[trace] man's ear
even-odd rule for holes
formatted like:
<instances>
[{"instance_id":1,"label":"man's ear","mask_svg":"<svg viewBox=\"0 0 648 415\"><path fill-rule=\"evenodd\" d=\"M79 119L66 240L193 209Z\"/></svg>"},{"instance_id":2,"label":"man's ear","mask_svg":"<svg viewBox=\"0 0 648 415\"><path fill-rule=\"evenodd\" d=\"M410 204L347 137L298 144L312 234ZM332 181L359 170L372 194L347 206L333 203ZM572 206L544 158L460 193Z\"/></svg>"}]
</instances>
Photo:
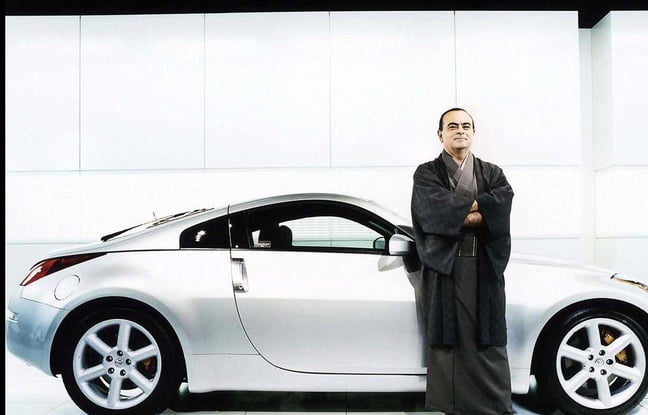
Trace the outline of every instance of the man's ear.
<instances>
[{"instance_id":1,"label":"man's ear","mask_svg":"<svg viewBox=\"0 0 648 415\"><path fill-rule=\"evenodd\" d=\"M441 142L443 142L442 135L442 134L441 130L438 130L437 132L438 138L439 138Z\"/></svg>"}]
</instances>

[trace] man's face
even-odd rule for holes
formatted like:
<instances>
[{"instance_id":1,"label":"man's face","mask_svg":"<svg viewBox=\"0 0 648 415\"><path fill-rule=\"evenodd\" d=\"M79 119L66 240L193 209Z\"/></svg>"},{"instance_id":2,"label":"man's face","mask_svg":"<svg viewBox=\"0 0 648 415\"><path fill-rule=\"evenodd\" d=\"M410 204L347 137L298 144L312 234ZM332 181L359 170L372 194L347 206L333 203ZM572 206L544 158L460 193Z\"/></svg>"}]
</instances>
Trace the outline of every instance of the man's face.
<instances>
[{"instance_id":1,"label":"man's face","mask_svg":"<svg viewBox=\"0 0 648 415\"><path fill-rule=\"evenodd\" d=\"M474 132L472 119L465 111L453 111L446 114L443 118L443 130L438 131L438 135L446 151L451 155L455 155L463 151L469 150L472 144Z\"/></svg>"}]
</instances>

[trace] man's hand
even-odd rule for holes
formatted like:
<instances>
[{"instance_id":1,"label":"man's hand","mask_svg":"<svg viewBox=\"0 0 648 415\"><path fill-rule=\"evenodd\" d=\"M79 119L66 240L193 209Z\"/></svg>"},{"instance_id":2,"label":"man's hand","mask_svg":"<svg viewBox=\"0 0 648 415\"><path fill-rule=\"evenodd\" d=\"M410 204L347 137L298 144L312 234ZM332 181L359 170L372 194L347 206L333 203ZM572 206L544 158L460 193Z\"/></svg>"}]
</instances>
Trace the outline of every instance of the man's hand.
<instances>
[{"instance_id":1,"label":"man's hand","mask_svg":"<svg viewBox=\"0 0 648 415\"><path fill-rule=\"evenodd\" d=\"M483 218L482 217L481 213L480 213L476 211L474 212L470 212L467 216L464 221L463 226L468 227L477 227L481 226Z\"/></svg>"},{"instance_id":2,"label":"man's hand","mask_svg":"<svg viewBox=\"0 0 648 415\"><path fill-rule=\"evenodd\" d=\"M481 226L483 219L481 213L477 210L479 209L477 201L474 201L468 214L464 221L463 226L468 227L476 227Z\"/></svg>"}]
</instances>

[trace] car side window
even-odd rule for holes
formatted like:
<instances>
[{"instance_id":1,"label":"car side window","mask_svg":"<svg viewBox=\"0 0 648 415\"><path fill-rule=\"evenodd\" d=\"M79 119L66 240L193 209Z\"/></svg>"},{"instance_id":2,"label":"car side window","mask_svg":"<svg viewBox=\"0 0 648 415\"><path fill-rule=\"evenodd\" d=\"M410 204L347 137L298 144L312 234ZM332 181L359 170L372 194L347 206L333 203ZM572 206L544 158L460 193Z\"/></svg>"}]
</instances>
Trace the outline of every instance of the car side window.
<instances>
[{"instance_id":1,"label":"car side window","mask_svg":"<svg viewBox=\"0 0 648 415\"><path fill-rule=\"evenodd\" d=\"M234 248L241 248L265 250L286 250L305 251L358 252L382 254L385 250L384 241L391 233L389 224L382 224L380 219L358 208L333 202L315 201L303 201L282 204L269 207L254 209L232 217L232 241Z\"/></svg>"},{"instance_id":2,"label":"car side window","mask_svg":"<svg viewBox=\"0 0 648 415\"><path fill-rule=\"evenodd\" d=\"M229 249L230 245L228 224L228 220L227 216L214 219L198 224L184 230L180 236L180 248L216 248Z\"/></svg>"},{"instance_id":3,"label":"car side window","mask_svg":"<svg viewBox=\"0 0 648 415\"><path fill-rule=\"evenodd\" d=\"M331 216L315 216L279 222L279 229L288 229L283 233L290 235L285 238L278 237L277 242L285 248L324 247L328 248L373 249L375 240L381 237L379 233L372 229L346 218ZM267 240L261 229L252 233L255 248L271 248L272 240Z\"/></svg>"}]
</instances>

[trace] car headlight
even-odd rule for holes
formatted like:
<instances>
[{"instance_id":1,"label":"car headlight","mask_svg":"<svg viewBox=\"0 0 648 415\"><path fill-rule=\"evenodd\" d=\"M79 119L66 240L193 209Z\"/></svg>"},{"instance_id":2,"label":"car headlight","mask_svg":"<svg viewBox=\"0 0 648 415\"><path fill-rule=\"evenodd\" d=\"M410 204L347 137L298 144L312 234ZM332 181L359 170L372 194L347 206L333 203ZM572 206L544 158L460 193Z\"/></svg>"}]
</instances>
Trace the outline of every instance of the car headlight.
<instances>
[{"instance_id":1,"label":"car headlight","mask_svg":"<svg viewBox=\"0 0 648 415\"><path fill-rule=\"evenodd\" d=\"M611 275L611 279L621 282L629 284L637 287L647 292L648 292L648 285L644 283L626 278L622 277L618 274Z\"/></svg>"}]
</instances>

